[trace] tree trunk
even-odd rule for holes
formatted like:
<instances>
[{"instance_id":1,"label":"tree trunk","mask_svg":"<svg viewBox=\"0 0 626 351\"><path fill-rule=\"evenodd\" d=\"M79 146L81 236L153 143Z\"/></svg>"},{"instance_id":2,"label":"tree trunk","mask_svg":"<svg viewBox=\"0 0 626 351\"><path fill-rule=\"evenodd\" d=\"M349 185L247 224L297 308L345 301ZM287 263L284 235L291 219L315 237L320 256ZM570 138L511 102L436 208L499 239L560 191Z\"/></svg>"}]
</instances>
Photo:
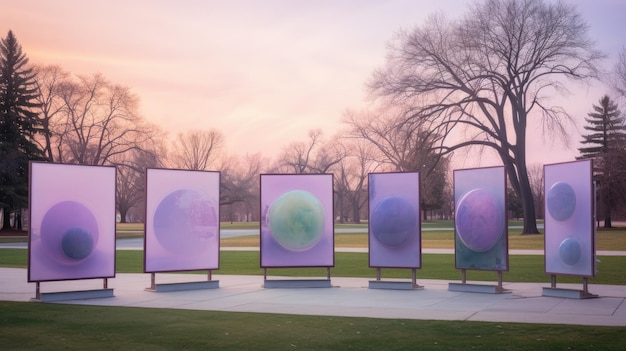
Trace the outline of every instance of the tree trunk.
<instances>
[{"instance_id":1,"label":"tree trunk","mask_svg":"<svg viewBox=\"0 0 626 351\"><path fill-rule=\"evenodd\" d=\"M126 219L127 211L129 209L124 208L120 208L119 210L120 214L120 223L126 223Z\"/></svg>"},{"instance_id":2,"label":"tree trunk","mask_svg":"<svg viewBox=\"0 0 626 351\"><path fill-rule=\"evenodd\" d=\"M601 194L601 198L603 203L604 221L604 228L612 228L611 209L612 206L611 195L608 188L607 190L607 185L603 185L605 186L600 189Z\"/></svg>"},{"instance_id":3,"label":"tree trunk","mask_svg":"<svg viewBox=\"0 0 626 351\"><path fill-rule=\"evenodd\" d=\"M345 222L344 203L344 198L343 193L338 193L338 201L337 199L338 205L337 203L339 210L339 223L343 223L342 224Z\"/></svg>"},{"instance_id":4,"label":"tree trunk","mask_svg":"<svg viewBox=\"0 0 626 351\"><path fill-rule=\"evenodd\" d=\"M353 223L360 223L360 213L358 203L359 202L355 201L353 203Z\"/></svg>"},{"instance_id":5,"label":"tree trunk","mask_svg":"<svg viewBox=\"0 0 626 351\"><path fill-rule=\"evenodd\" d=\"M0 227L0 230L11 230L10 221L10 209L6 207L4 207L3 209L2 207L3 212L3 216L2 227Z\"/></svg>"},{"instance_id":6,"label":"tree trunk","mask_svg":"<svg viewBox=\"0 0 626 351\"><path fill-rule=\"evenodd\" d=\"M535 234L540 234L537 225L534 202L531 188L525 163L523 163L518 169L518 177L520 188L520 198L522 203L524 219L523 230L522 235Z\"/></svg>"},{"instance_id":7,"label":"tree trunk","mask_svg":"<svg viewBox=\"0 0 626 351\"><path fill-rule=\"evenodd\" d=\"M612 220L610 215L606 215L608 216L605 216L604 224L604 228L612 228Z\"/></svg>"}]
</instances>

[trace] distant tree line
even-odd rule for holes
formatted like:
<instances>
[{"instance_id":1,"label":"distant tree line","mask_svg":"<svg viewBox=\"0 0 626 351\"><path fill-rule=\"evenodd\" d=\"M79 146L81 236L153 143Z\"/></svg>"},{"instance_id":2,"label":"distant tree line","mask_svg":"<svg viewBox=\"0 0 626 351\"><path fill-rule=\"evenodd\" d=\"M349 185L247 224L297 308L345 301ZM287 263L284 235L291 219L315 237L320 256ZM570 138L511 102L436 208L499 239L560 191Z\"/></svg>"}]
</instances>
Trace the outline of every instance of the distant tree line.
<instances>
[{"instance_id":1,"label":"distant tree line","mask_svg":"<svg viewBox=\"0 0 626 351\"><path fill-rule=\"evenodd\" d=\"M274 160L260 154L228 155L224 147L226 137L217 129L196 129L176 134L170 139L160 127L148 122L139 112L139 98L128 88L109 81L102 74L76 75L58 66L31 65L13 33L9 30L0 47L0 205L4 211L4 228L8 227L8 212L28 206L28 160L90 165L111 165L117 168L116 206L122 221L144 221L145 168L158 167L221 171L220 198L222 221L256 221L259 215L259 173L334 173L335 218L341 222L358 222L367 218L368 174L374 172L395 172L418 171L421 176L421 207L424 218L453 216L453 198L449 168L453 159L492 150L500 158L508 176L508 205L511 216L524 218L524 234L538 233L536 221L543 212L542 166L527 164L526 154L529 120L537 120L551 137L566 138L565 131L572 118L564 109L551 103L549 95L567 91L566 79L589 80L599 78L597 63L603 56L588 37L588 29L576 8L566 3L540 0L484 0L470 5L465 17L453 20L435 14L413 30L401 31L390 42L385 64L375 71L366 85L373 104L363 111L348 110L343 116L343 124L334 135L325 135L319 130L310 130L308 137L285 145ZM604 208L614 208L623 197L624 171L622 137L606 137L623 131L623 120L616 105L607 97L589 114L581 157L594 159ZM614 70L612 85L618 99L626 97L626 53L624 49Z\"/></svg>"}]
</instances>

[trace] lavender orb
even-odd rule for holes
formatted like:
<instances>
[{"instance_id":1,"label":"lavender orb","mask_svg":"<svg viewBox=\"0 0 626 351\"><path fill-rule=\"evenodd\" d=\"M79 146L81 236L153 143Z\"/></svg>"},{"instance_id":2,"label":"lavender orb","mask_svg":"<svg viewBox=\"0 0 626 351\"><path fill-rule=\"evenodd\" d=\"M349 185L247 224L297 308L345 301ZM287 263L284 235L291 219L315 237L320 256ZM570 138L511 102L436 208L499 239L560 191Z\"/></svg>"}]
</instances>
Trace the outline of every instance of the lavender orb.
<instances>
[{"instance_id":1,"label":"lavender orb","mask_svg":"<svg viewBox=\"0 0 626 351\"><path fill-rule=\"evenodd\" d=\"M370 219L370 225L375 238L384 245L392 247L396 247L401 246L409 240L416 231L418 220L415 210L411 203L402 197L387 197L380 201L376 206Z\"/></svg>"},{"instance_id":2,"label":"lavender orb","mask_svg":"<svg viewBox=\"0 0 626 351\"><path fill-rule=\"evenodd\" d=\"M78 202L72 201L63 201L52 206L45 214L42 220L41 227L41 239L48 252L52 258L61 263L68 264L74 264L90 256L97 244L98 240L98 224L96 219L92 212L85 206Z\"/></svg>"},{"instance_id":3,"label":"lavender orb","mask_svg":"<svg viewBox=\"0 0 626 351\"><path fill-rule=\"evenodd\" d=\"M455 224L458 236L465 246L473 251L480 252L484 252L489 250L496 245L504 232L505 224L504 208L502 202L490 191L484 189L477 188L466 193L460 200L457 206L455 217Z\"/></svg>"},{"instance_id":4,"label":"lavender orb","mask_svg":"<svg viewBox=\"0 0 626 351\"><path fill-rule=\"evenodd\" d=\"M219 224L214 203L206 193L199 191L187 189L173 191L160 201L155 212L153 222L155 237L164 249L176 255L194 255L204 252L210 247L211 239L219 235Z\"/></svg>"},{"instance_id":5,"label":"lavender orb","mask_svg":"<svg viewBox=\"0 0 626 351\"><path fill-rule=\"evenodd\" d=\"M576 207L576 195L574 189L568 183L562 182L556 182L550 189L547 196L547 206L550 214L556 221L564 221L570 218L574 212Z\"/></svg>"},{"instance_id":6,"label":"lavender orb","mask_svg":"<svg viewBox=\"0 0 626 351\"><path fill-rule=\"evenodd\" d=\"M282 247L291 251L303 251L311 248L319 242L324 232L325 225L324 210L322 204L316 196L307 191L301 190L293 190L285 193L275 200L270 209L269 216L269 223L272 236L277 243Z\"/></svg>"},{"instance_id":7,"label":"lavender orb","mask_svg":"<svg viewBox=\"0 0 626 351\"><path fill-rule=\"evenodd\" d=\"M582 251L580 243L574 238L570 237L563 240L559 246L559 255L562 261L567 265L572 266L576 264L580 259L582 255Z\"/></svg>"}]
</instances>

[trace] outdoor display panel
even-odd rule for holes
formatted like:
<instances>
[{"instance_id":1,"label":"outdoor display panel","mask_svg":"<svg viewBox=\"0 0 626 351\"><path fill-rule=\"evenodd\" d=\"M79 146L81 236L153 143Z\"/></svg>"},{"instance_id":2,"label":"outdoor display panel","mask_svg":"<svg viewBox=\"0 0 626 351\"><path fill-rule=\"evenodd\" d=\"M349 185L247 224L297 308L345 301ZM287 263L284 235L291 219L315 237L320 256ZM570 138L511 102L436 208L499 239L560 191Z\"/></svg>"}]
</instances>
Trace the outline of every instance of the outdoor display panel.
<instances>
[{"instance_id":1,"label":"outdoor display panel","mask_svg":"<svg viewBox=\"0 0 626 351\"><path fill-rule=\"evenodd\" d=\"M421 237L420 214L420 174L416 172L408 172L404 173L369 173L369 267L421 268Z\"/></svg>"},{"instance_id":2,"label":"outdoor display panel","mask_svg":"<svg viewBox=\"0 0 626 351\"><path fill-rule=\"evenodd\" d=\"M459 170L454 170L455 224L455 263L457 269L508 271L508 232L506 202L506 179L504 167L490 167L486 168Z\"/></svg>"},{"instance_id":3,"label":"outdoor display panel","mask_svg":"<svg viewBox=\"0 0 626 351\"><path fill-rule=\"evenodd\" d=\"M146 211L144 253L144 272L155 272L214 269L219 269L220 228L219 217L219 194L220 172L162 169L146 169Z\"/></svg>"},{"instance_id":4,"label":"outdoor display panel","mask_svg":"<svg viewBox=\"0 0 626 351\"><path fill-rule=\"evenodd\" d=\"M114 167L92 166L31 162L30 167L30 185L29 198L30 216L28 282L96 278L109 278L115 276L115 217L116 171Z\"/></svg>"},{"instance_id":5,"label":"outdoor display panel","mask_svg":"<svg viewBox=\"0 0 626 351\"><path fill-rule=\"evenodd\" d=\"M591 277L595 275L595 257L594 204L591 160L578 161L544 166L545 212L545 235L544 239L545 259L545 273L550 274L558 274Z\"/></svg>"},{"instance_id":6,"label":"outdoor display panel","mask_svg":"<svg viewBox=\"0 0 626 351\"><path fill-rule=\"evenodd\" d=\"M260 179L260 190L261 227L260 238L261 268L282 267L334 267L334 233L333 210L333 174L261 174Z\"/></svg>"}]
</instances>

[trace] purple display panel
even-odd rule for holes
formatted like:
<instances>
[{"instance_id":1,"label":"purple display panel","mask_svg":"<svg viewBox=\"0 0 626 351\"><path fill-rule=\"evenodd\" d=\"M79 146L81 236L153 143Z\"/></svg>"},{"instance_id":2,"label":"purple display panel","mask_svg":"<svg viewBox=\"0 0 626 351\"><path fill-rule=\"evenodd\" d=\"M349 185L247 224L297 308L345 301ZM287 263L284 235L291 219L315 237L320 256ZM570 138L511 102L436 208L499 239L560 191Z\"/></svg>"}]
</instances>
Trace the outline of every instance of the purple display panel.
<instances>
[{"instance_id":1,"label":"purple display panel","mask_svg":"<svg viewBox=\"0 0 626 351\"><path fill-rule=\"evenodd\" d=\"M416 172L409 172L405 173L369 173L369 267L421 268L420 198L419 192L420 175Z\"/></svg>"},{"instance_id":2,"label":"purple display panel","mask_svg":"<svg viewBox=\"0 0 626 351\"><path fill-rule=\"evenodd\" d=\"M30 167L30 191L29 195L30 219L28 282L96 278L109 278L115 276L115 220L116 216L115 201L116 171L114 167L89 166L31 162Z\"/></svg>"},{"instance_id":3,"label":"purple display panel","mask_svg":"<svg viewBox=\"0 0 626 351\"><path fill-rule=\"evenodd\" d=\"M144 272L155 272L214 269L219 269L219 194L220 172L160 169L147 169L145 241Z\"/></svg>"},{"instance_id":4,"label":"purple display panel","mask_svg":"<svg viewBox=\"0 0 626 351\"><path fill-rule=\"evenodd\" d=\"M591 159L573 162L549 165L544 165L545 213L545 239L544 243L545 255L545 273L550 274L559 274L592 277L595 273L595 240L593 216L594 208L592 173L592 164Z\"/></svg>"},{"instance_id":5,"label":"purple display panel","mask_svg":"<svg viewBox=\"0 0 626 351\"><path fill-rule=\"evenodd\" d=\"M260 178L261 190L261 229L260 236L261 268L279 267L334 267L334 233L333 210L333 174L262 174Z\"/></svg>"},{"instance_id":6,"label":"purple display panel","mask_svg":"<svg viewBox=\"0 0 626 351\"><path fill-rule=\"evenodd\" d=\"M487 270L508 271L508 232L506 202L506 179L504 166L486 168L459 170L454 170L455 222L455 263L457 269Z\"/></svg>"}]
</instances>

